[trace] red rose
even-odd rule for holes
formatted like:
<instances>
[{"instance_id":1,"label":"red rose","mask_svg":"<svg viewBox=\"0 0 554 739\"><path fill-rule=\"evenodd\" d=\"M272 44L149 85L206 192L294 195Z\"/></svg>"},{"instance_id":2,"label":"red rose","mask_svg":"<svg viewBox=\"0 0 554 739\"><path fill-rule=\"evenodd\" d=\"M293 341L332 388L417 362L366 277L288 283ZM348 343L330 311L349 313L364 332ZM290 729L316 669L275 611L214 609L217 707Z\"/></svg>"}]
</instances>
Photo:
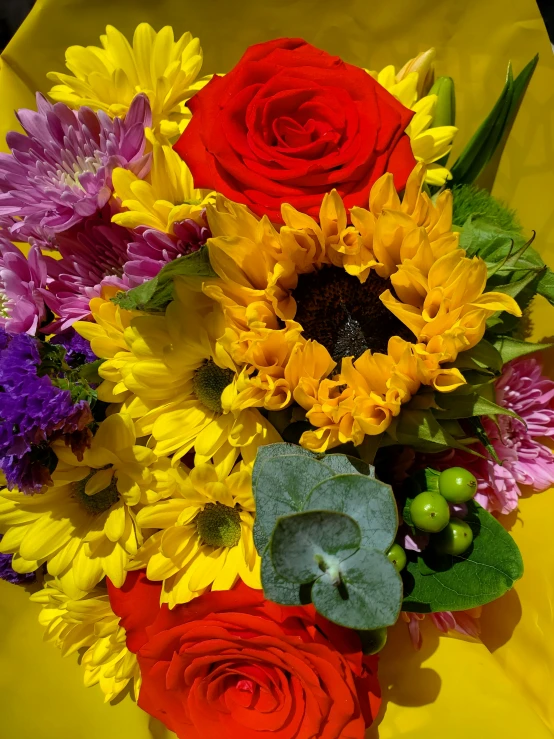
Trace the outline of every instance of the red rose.
<instances>
[{"instance_id":1,"label":"red rose","mask_svg":"<svg viewBox=\"0 0 554 739\"><path fill-rule=\"evenodd\" d=\"M299 210L317 218L323 195L336 187L347 207L367 205L371 186L385 172L393 172L396 190L401 190L415 164L409 138L404 132L413 115L366 72L299 39L285 38L251 46L233 70L224 77L216 76L186 104L193 113L192 120L174 147L191 169L196 187L216 190L233 200L247 205L258 215L266 214L275 222L280 221L280 205L288 202Z\"/></svg>"},{"instance_id":2,"label":"red rose","mask_svg":"<svg viewBox=\"0 0 554 739\"><path fill-rule=\"evenodd\" d=\"M160 587L150 584L143 573L130 573L122 590L109 586L112 607L126 628L129 648L136 651L142 674L142 683L138 703L143 709L163 722L182 739L258 739L271 737L285 739L362 739L380 704L378 683L376 675L377 658L363 656L357 633L332 624L318 616L312 607L282 607L263 599L263 594L241 584L231 591L207 593L188 604L169 610L165 604L158 607Z\"/></svg>"}]
</instances>

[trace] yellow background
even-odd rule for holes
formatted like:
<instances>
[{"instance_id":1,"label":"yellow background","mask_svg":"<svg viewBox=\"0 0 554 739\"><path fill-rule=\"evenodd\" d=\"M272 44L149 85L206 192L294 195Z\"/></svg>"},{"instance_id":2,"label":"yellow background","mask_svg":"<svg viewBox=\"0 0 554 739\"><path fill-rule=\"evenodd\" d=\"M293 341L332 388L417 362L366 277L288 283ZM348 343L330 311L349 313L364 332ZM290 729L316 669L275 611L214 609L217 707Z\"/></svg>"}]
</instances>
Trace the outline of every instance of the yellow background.
<instances>
[{"instance_id":1,"label":"yellow background","mask_svg":"<svg viewBox=\"0 0 554 739\"><path fill-rule=\"evenodd\" d=\"M156 28L169 23L180 33L188 29L201 38L205 57L204 72L228 71L248 45L279 36L300 36L352 63L374 69L394 62L398 67L422 50L436 46L438 73L454 76L457 86L459 146L465 142L501 90L508 58L518 71L538 50L541 60L501 160L493 191L517 209L526 228L538 231L537 246L554 267L554 104L554 58L534 0L201 0L38 0L35 9L3 54L0 69L0 134L16 126L13 109L33 105L33 90L48 91L47 71L63 69L64 48L73 44L95 44L107 22L130 34L139 21L150 21ZM440 636L426 625L423 651L413 652L404 625L396 626L382 655L381 676L386 711L368 732L368 739L548 739L554 736L554 552L552 491L522 500L519 515L513 514L507 521L523 553L527 573L512 593L484 610L482 643ZM99 688L84 689L81 670L75 658L62 659L55 647L42 643L36 605L29 603L26 591L0 582L0 738L8 739L169 739L170 733L136 707L128 697L113 706L103 705ZM534 314L534 339L554 335L554 312L545 302L537 299ZM546 358L554 377L554 360Z\"/></svg>"}]
</instances>

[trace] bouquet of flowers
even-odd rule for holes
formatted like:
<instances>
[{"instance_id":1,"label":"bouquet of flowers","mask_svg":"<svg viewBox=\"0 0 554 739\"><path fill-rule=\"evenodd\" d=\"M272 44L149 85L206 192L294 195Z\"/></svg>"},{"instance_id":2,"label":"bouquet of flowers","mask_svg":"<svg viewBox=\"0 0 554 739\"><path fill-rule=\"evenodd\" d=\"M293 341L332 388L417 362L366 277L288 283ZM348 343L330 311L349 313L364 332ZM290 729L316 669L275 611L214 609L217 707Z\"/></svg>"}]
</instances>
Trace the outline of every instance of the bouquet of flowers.
<instances>
[{"instance_id":1,"label":"bouquet of flowers","mask_svg":"<svg viewBox=\"0 0 554 739\"><path fill-rule=\"evenodd\" d=\"M455 127L455 81L436 74L434 50L376 72L353 66L299 39L283 38L251 46L228 74L202 77L200 40L142 23L131 40L109 25L99 47L69 47L66 74L53 73L49 98L37 94L36 109L17 112L22 131L8 134L9 153L0 155L0 470L0 576L16 584L39 580L31 599L41 604L46 636L67 655L82 649L86 685L98 684L109 702L131 685L139 705L183 739L233 737L361 739L379 711L378 657L393 623L404 620L416 649L421 645L420 622L428 617L439 630L478 635L480 608L504 595L523 574L523 560L501 517L517 508L522 489L540 492L554 485L554 382L542 374L538 353L546 346L526 341L526 310L537 293L554 304L554 279L512 211L475 183L509 131L538 59L514 74L510 65L500 96L456 160L449 161Z\"/></svg>"}]
</instances>

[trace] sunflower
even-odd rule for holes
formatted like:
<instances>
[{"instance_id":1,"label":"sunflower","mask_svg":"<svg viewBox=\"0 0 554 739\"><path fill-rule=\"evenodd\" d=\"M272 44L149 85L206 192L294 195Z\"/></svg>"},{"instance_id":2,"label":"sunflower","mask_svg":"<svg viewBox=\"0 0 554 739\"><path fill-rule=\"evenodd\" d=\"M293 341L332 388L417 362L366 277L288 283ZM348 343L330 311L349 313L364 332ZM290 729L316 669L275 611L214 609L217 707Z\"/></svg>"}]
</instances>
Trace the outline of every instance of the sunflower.
<instances>
[{"instance_id":1,"label":"sunflower","mask_svg":"<svg viewBox=\"0 0 554 739\"><path fill-rule=\"evenodd\" d=\"M227 326L217 341L242 370L223 394L222 401L275 410L286 408L294 400L304 409L313 429L302 436L301 445L318 452L351 441L358 446L366 435L382 434L423 383L440 392L450 392L466 382L458 369L443 366L456 360L458 353L474 347L484 335L487 317L503 309L519 316L520 311L513 298L501 293L484 293L488 272L481 258L468 259L459 245L459 234L452 231L452 193L444 192L433 202L423 190L425 167L418 164L410 176L402 200L396 192L390 173L380 178L371 190L369 209L353 207L349 215L335 190L323 199L319 222L285 205L282 210L284 225L278 232L267 218L258 219L245 208L218 195L215 203L206 209L212 237L208 242L211 263L219 278L203 282L203 292L222 306Z\"/></svg>"},{"instance_id":2,"label":"sunflower","mask_svg":"<svg viewBox=\"0 0 554 739\"><path fill-rule=\"evenodd\" d=\"M247 462L253 458L259 445L281 440L278 435L258 410L250 409L251 403L222 404L225 390L239 374L238 366L215 339L223 332L222 313L216 303L190 289L183 278L175 278L175 300L170 303L163 315L130 315L101 298L91 300L91 311L96 322L80 322L75 324L76 330L91 342L92 350L106 360L98 370L105 381L98 389L99 397L108 402L121 403L124 411L134 418L138 435L151 435L150 445L158 456L173 455L174 463L194 448L197 462L207 461L223 450L235 461L240 451Z\"/></svg>"},{"instance_id":3,"label":"sunflower","mask_svg":"<svg viewBox=\"0 0 554 739\"><path fill-rule=\"evenodd\" d=\"M167 137L177 136L183 130L191 115L184 103L210 80L210 76L197 79L202 65L202 51L199 40L187 32L175 41L172 27L167 26L157 32L147 23L142 23L136 28L131 46L125 36L113 26L107 26L105 35L100 36L102 47L91 46L87 47L71 46L66 50L66 66L72 75L50 71L48 78L57 83L50 91L50 97L73 108L84 106L103 111L112 117L124 117L134 96L138 93L146 93L151 103L154 129Z\"/></svg>"},{"instance_id":4,"label":"sunflower","mask_svg":"<svg viewBox=\"0 0 554 739\"><path fill-rule=\"evenodd\" d=\"M172 469L166 462L159 463L152 450L136 444L136 434L131 418L123 414L114 414L101 423L81 462L61 441L52 447L59 460L52 476L53 484L37 495L29 496L16 490L0 492L0 529L4 534L0 549L5 553L13 553L13 569L21 573L33 571L46 562L49 573L60 580L62 587L69 597L78 598L91 590L106 575L119 587L123 584L128 563L144 540L135 517L139 506L173 493L180 480L181 469Z\"/></svg>"},{"instance_id":5,"label":"sunflower","mask_svg":"<svg viewBox=\"0 0 554 739\"><path fill-rule=\"evenodd\" d=\"M411 141L412 151L417 162L427 164L426 181L429 185L441 186L451 178L450 170L439 162L451 151L453 140L458 130L454 125L433 126L435 111L437 103L437 95L428 94L433 78L433 64L436 50L430 49L409 62L397 73L394 66L390 65L378 72L369 72L373 77L406 107L415 113L406 131Z\"/></svg>"},{"instance_id":6,"label":"sunflower","mask_svg":"<svg viewBox=\"0 0 554 739\"><path fill-rule=\"evenodd\" d=\"M189 218L200 225L204 225L202 213L206 204L211 199L209 193L194 188L191 173L186 164L170 146L155 142L152 147L153 163L149 177L145 180L126 169L116 167L112 176L115 196L120 199L126 210L113 216L113 221L122 226L132 229L140 227L152 228L175 236L175 226Z\"/></svg>"},{"instance_id":7,"label":"sunflower","mask_svg":"<svg viewBox=\"0 0 554 739\"><path fill-rule=\"evenodd\" d=\"M81 661L85 669L84 683L87 688L98 684L105 696L105 703L113 700L131 683L134 695L138 697L141 680L140 669L135 655L127 649L125 629L119 625L119 618L112 611L108 595L104 588L96 588L81 598L75 599L68 597L58 580L54 579L46 582L43 589L31 595L31 600L43 606L38 619L40 624L46 628L45 639L55 644L62 652L62 656L68 656L85 648Z\"/></svg>"},{"instance_id":8,"label":"sunflower","mask_svg":"<svg viewBox=\"0 0 554 739\"><path fill-rule=\"evenodd\" d=\"M147 568L147 578L163 581L161 600L173 608L176 604L188 602L208 590L228 590L240 577L249 587L261 589L260 560L253 542L254 504L251 468L240 462L229 472L229 459L215 457L214 463L202 463L193 468L186 482L173 497L143 508L137 516L141 527L161 529L147 540L134 559L131 567L137 569Z\"/></svg>"}]
</instances>

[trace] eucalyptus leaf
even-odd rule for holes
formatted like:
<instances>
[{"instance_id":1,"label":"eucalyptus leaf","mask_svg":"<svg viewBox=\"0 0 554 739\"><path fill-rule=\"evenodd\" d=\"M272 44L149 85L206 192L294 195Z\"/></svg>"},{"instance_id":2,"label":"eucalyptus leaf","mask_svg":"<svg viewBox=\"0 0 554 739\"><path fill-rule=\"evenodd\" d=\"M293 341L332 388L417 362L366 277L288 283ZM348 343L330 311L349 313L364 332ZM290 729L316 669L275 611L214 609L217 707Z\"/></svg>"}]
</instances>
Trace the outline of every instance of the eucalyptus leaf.
<instances>
[{"instance_id":1,"label":"eucalyptus leaf","mask_svg":"<svg viewBox=\"0 0 554 739\"><path fill-rule=\"evenodd\" d=\"M404 591L403 610L421 613L464 610L483 605L496 599L508 591L523 574L523 564L520 552L513 539L496 519L475 502L471 500L465 520L473 531L474 539L470 548L462 556L433 556L432 548L423 556L414 554L403 573ZM423 567L418 562L419 556L423 559Z\"/></svg>"},{"instance_id":2,"label":"eucalyptus leaf","mask_svg":"<svg viewBox=\"0 0 554 739\"><path fill-rule=\"evenodd\" d=\"M332 470L335 475L343 474L356 473L374 478L375 476L375 468L358 458L343 454L326 454L322 460L326 466Z\"/></svg>"},{"instance_id":3,"label":"eucalyptus leaf","mask_svg":"<svg viewBox=\"0 0 554 739\"><path fill-rule=\"evenodd\" d=\"M340 568L342 586L337 588L325 573L312 585L312 601L318 612L331 621L348 628L364 630L381 628L394 624L398 618L402 601L402 581L394 566L382 552L360 548L355 554L341 563Z\"/></svg>"},{"instance_id":4,"label":"eucalyptus leaf","mask_svg":"<svg viewBox=\"0 0 554 739\"><path fill-rule=\"evenodd\" d=\"M301 584L311 582L324 572L328 573L332 581L338 576L340 563L359 549L361 538L360 527L354 519L342 513L320 510L311 510L279 518L274 529L270 544L271 559L277 574L290 582Z\"/></svg>"},{"instance_id":5,"label":"eucalyptus leaf","mask_svg":"<svg viewBox=\"0 0 554 739\"><path fill-rule=\"evenodd\" d=\"M300 595L301 587L296 583L292 583L284 579L276 572L271 559L269 545L264 552L262 558L261 578L264 595L267 599L284 605L302 605L303 602ZM308 598L307 603L311 602Z\"/></svg>"},{"instance_id":6,"label":"eucalyptus leaf","mask_svg":"<svg viewBox=\"0 0 554 739\"><path fill-rule=\"evenodd\" d=\"M253 488L257 513L254 528L254 542L259 553L263 552L269 541L277 519L281 516L302 511L306 500L312 488L319 482L332 476L333 472L310 453L293 445L276 444L263 447L258 451L253 472Z\"/></svg>"},{"instance_id":7,"label":"eucalyptus leaf","mask_svg":"<svg viewBox=\"0 0 554 739\"><path fill-rule=\"evenodd\" d=\"M391 487L377 480L357 474L342 474L320 482L313 488L305 504L305 510L328 510L337 511L349 516L359 524L361 535L361 545L367 548L386 551L394 541L398 526L398 514L396 502Z\"/></svg>"}]
</instances>

